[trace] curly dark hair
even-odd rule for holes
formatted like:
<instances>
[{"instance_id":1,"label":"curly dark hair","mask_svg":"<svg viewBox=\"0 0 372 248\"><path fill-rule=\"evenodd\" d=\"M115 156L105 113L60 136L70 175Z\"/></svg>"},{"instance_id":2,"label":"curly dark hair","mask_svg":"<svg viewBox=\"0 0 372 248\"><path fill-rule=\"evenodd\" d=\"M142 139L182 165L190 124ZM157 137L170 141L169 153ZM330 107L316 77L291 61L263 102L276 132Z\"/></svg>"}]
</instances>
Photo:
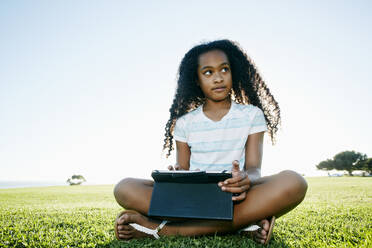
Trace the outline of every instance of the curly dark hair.
<instances>
[{"instance_id":1,"label":"curly dark hair","mask_svg":"<svg viewBox=\"0 0 372 248\"><path fill-rule=\"evenodd\" d=\"M186 53L181 62L178 73L177 88L170 111L170 117L166 124L165 131L165 136L163 150L168 149L167 158L173 149L173 130L177 119L183 115L195 109L205 102L205 97L202 91L198 85L198 74L197 76L198 60L200 55L213 50L218 50L222 51L226 54L230 64L233 84L232 88L231 97L236 103L243 104L251 104L258 107L263 111L267 124L268 132L273 144L275 144L275 136L281 122L280 113L280 109L277 102L272 95L269 90L252 61L238 44L229 40L218 40L197 45Z\"/></svg>"}]
</instances>

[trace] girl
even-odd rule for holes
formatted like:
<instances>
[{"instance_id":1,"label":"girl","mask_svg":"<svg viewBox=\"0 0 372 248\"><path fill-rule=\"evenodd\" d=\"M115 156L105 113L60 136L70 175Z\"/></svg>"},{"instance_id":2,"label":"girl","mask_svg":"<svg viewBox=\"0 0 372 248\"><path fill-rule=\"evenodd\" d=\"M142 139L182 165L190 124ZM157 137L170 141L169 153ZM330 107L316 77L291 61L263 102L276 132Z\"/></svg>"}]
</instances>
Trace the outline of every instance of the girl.
<instances>
[{"instance_id":1,"label":"girl","mask_svg":"<svg viewBox=\"0 0 372 248\"><path fill-rule=\"evenodd\" d=\"M126 240L148 236L169 235L195 236L213 234L229 233L241 230L254 223L262 227L252 235L257 242L267 244L270 238L275 218L281 216L295 207L303 200L307 189L307 183L301 176L292 171L284 171L278 174L266 177L260 177L264 133L267 131L273 143L280 123L280 108L250 59L237 44L228 40L218 40L196 46L186 53L179 67L178 87L170 111L170 118L166 125L164 149L168 149L167 157L174 148L173 138L176 142L177 164L168 169L195 170L231 170L233 177L218 184L222 191L233 192L234 210L233 221L199 220L189 220L181 222L161 222L147 217L154 181L129 178L120 181L113 190L117 202L126 210L119 214L115 222L115 232L118 239Z\"/></svg>"}]
</instances>

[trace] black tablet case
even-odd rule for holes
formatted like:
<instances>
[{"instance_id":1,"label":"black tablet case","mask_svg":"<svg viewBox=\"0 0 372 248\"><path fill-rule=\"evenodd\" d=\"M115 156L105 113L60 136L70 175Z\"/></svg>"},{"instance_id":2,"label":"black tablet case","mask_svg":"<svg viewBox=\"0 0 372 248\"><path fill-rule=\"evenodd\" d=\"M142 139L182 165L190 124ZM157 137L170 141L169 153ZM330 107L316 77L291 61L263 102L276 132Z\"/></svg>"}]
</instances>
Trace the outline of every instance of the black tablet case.
<instances>
[{"instance_id":1,"label":"black tablet case","mask_svg":"<svg viewBox=\"0 0 372 248\"><path fill-rule=\"evenodd\" d=\"M204 171L196 172L185 172L181 173L177 172L165 172L153 171L152 176L155 181L148 215L152 217L165 217L186 218L205 219L232 220L233 216L233 209L232 194L228 192L223 192L217 184L219 182L231 177L231 173L208 173Z\"/></svg>"}]
</instances>

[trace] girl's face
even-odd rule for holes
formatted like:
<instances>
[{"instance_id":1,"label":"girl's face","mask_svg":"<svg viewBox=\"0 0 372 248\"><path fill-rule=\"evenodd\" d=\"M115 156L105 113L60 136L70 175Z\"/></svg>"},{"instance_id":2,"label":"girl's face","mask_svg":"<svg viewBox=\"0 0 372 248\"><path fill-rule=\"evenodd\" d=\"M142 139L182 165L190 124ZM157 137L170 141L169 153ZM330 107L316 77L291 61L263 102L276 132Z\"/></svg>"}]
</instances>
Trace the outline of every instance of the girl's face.
<instances>
[{"instance_id":1,"label":"girl's face","mask_svg":"<svg viewBox=\"0 0 372 248\"><path fill-rule=\"evenodd\" d=\"M232 78L230 66L228 59L225 53L219 50L214 50L207 52L200 55L198 61L199 63L197 71L199 81L199 85L206 98L216 102L226 100L229 96L232 86Z\"/></svg>"}]
</instances>

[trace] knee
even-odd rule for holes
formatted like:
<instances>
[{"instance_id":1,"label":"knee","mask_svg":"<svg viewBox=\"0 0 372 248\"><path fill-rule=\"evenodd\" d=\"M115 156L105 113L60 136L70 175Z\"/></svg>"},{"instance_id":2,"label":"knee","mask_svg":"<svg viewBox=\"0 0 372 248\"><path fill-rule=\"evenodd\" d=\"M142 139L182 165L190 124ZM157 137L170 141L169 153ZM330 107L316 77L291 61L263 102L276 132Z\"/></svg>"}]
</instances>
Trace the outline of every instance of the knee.
<instances>
[{"instance_id":1,"label":"knee","mask_svg":"<svg viewBox=\"0 0 372 248\"><path fill-rule=\"evenodd\" d=\"M292 199L296 203L300 203L304 198L305 197L308 186L306 181L302 176L295 172L290 170L285 170L287 171L283 171L279 174L284 178L283 182L285 182L285 185L283 193L285 197L288 197Z\"/></svg>"},{"instance_id":2,"label":"knee","mask_svg":"<svg viewBox=\"0 0 372 248\"><path fill-rule=\"evenodd\" d=\"M130 190L133 184L134 180L133 178L126 178L124 179L123 179L115 185L113 192L116 200L122 207L127 208L129 207L130 203L130 196L131 190Z\"/></svg>"}]
</instances>

